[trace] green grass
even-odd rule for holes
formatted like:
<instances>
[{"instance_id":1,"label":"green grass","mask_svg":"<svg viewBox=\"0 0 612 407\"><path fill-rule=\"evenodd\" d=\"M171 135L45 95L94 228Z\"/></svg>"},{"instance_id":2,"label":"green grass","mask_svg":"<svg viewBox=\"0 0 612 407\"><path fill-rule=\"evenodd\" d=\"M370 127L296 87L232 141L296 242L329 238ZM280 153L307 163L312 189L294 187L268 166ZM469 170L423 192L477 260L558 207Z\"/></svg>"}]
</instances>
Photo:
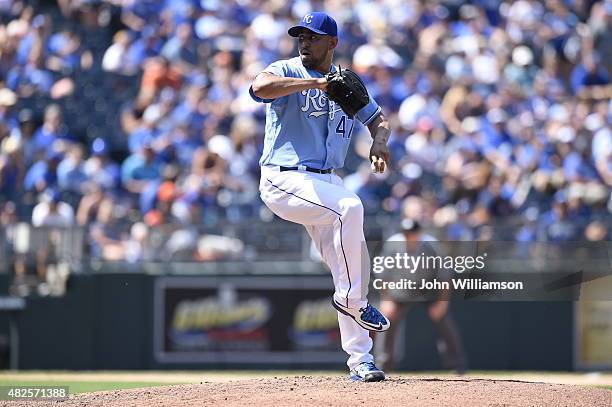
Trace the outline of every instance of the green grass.
<instances>
[{"instance_id":1,"label":"green grass","mask_svg":"<svg viewBox=\"0 0 612 407\"><path fill-rule=\"evenodd\" d=\"M121 389L137 388L170 385L170 383L129 381L113 382L102 382L80 381L51 381L47 380L43 381L32 381L10 380L0 380L0 386L68 386L70 394Z\"/></svg>"}]
</instances>

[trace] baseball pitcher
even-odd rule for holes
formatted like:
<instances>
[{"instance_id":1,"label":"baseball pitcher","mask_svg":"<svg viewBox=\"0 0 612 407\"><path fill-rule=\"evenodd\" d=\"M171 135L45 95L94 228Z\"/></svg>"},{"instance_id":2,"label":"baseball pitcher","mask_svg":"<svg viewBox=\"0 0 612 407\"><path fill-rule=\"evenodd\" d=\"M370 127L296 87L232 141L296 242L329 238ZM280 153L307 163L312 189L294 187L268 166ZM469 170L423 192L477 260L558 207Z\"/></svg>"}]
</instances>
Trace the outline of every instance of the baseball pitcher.
<instances>
[{"instance_id":1,"label":"baseball pitcher","mask_svg":"<svg viewBox=\"0 0 612 407\"><path fill-rule=\"evenodd\" d=\"M362 261L365 249L363 228L364 212L360 198L345 188L341 179L333 171L343 166L356 119L367 126L374 140L369 154L373 172L384 173L389 157L387 143L390 132L389 124L378 105L369 95L359 76L332 63L334 51L338 43L337 24L333 18L323 12L313 12L305 15L296 26L290 28L287 33L298 40L299 57L274 62L256 76L250 90L253 99L266 104L266 121L264 147L260 162L261 168L260 193L263 201L271 211L283 219L304 225L324 260L331 270L335 287L333 306L337 309L343 349L349 354L348 365L352 380L369 381L384 380L385 374L375 366L371 355L372 343L368 331L385 331L390 327L389 320L367 301L365 295L369 281L369 265Z\"/></svg>"}]
</instances>

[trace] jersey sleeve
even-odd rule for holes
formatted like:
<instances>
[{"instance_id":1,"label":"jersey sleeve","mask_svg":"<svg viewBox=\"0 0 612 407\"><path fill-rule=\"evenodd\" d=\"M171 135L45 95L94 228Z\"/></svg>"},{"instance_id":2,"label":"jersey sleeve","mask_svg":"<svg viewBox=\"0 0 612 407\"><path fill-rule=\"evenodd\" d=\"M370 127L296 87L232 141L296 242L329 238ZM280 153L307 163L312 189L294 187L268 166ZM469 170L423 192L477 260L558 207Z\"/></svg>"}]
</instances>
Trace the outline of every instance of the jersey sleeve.
<instances>
[{"instance_id":1,"label":"jersey sleeve","mask_svg":"<svg viewBox=\"0 0 612 407\"><path fill-rule=\"evenodd\" d=\"M285 60L280 60L272 63L265 68L261 73L265 73L272 74L277 76L286 77L293 77L292 72L288 64ZM264 99L260 98L255 95L251 86L249 89L249 93L253 100L260 103L271 103L276 99Z\"/></svg>"},{"instance_id":2,"label":"jersey sleeve","mask_svg":"<svg viewBox=\"0 0 612 407\"><path fill-rule=\"evenodd\" d=\"M356 117L362 124L367 126L372 121L381 113L382 109L373 98L369 95L369 103L365 106L358 112L357 111Z\"/></svg>"},{"instance_id":3,"label":"jersey sleeve","mask_svg":"<svg viewBox=\"0 0 612 407\"><path fill-rule=\"evenodd\" d=\"M292 76L292 72L286 60L280 60L272 63L265 68L262 72L268 73L279 76L286 77Z\"/></svg>"}]
</instances>

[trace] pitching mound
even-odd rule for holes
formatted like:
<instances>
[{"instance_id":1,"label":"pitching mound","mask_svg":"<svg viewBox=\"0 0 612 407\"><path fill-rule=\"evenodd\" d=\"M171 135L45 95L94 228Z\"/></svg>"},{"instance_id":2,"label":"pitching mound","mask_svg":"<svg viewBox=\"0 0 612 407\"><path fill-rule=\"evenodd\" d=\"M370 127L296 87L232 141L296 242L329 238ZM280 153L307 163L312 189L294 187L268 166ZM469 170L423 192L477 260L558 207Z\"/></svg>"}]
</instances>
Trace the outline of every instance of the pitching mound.
<instances>
[{"instance_id":1,"label":"pitching mound","mask_svg":"<svg viewBox=\"0 0 612 407\"><path fill-rule=\"evenodd\" d=\"M286 377L253 379L224 382L204 382L198 385L182 385L80 394L72 396L69 400L54 402L53 406L121 406L258 406L298 406L305 405L322 406L356 406L360 405L397 406L535 406L612 407L612 390L566 385L505 380L462 378L419 378L391 377L386 382L372 383L351 382L340 376L317 377L307 376Z\"/></svg>"}]
</instances>

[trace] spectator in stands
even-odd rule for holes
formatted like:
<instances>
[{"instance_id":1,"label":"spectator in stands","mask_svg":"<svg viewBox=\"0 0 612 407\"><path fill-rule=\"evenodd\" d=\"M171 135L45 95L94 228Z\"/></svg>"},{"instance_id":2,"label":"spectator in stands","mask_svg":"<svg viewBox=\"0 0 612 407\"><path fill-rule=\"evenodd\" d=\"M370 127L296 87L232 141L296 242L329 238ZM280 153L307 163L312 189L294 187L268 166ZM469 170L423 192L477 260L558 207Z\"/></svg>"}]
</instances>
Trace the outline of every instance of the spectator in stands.
<instances>
[{"instance_id":1,"label":"spectator in stands","mask_svg":"<svg viewBox=\"0 0 612 407\"><path fill-rule=\"evenodd\" d=\"M219 193L225 185L227 169L227 162L219 155L208 150L201 146L194 154L190 173L180 183L181 189L188 195L193 194L194 198L188 203L193 206L198 203L207 207L212 213L217 206L217 198Z\"/></svg>"},{"instance_id":2,"label":"spectator in stands","mask_svg":"<svg viewBox=\"0 0 612 407\"><path fill-rule=\"evenodd\" d=\"M33 111L29 109L22 109L18 115L18 126L13 128L11 133L11 137L14 138L19 145L23 153L24 159L26 163L31 164L35 157L35 151L36 149L34 139L34 135L37 129L37 123Z\"/></svg>"},{"instance_id":3,"label":"spectator in stands","mask_svg":"<svg viewBox=\"0 0 612 407\"><path fill-rule=\"evenodd\" d=\"M3 123L11 130L17 126L17 121L13 113L13 107L17 102L17 97L14 92L7 88L2 87L0 90L0 123Z\"/></svg>"},{"instance_id":4,"label":"spectator in stands","mask_svg":"<svg viewBox=\"0 0 612 407\"><path fill-rule=\"evenodd\" d=\"M135 131L128 136L128 144L129 150L132 154L141 150L144 144L152 144L158 136L159 132L157 129L157 123L161 117L161 112L159 108L154 105L150 105L143 113L141 124Z\"/></svg>"},{"instance_id":5,"label":"spectator in stands","mask_svg":"<svg viewBox=\"0 0 612 407\"><path fill-rule=\"evenodd\" d=\"M25 175L26 168L20 143L17 139L11 136L3 139L0 145L0 202L5 201L13 201L18 198L18 194L22 191L23 179Z\"/></svg>"},{"instance_id":6,"label":"spectator in stands","mask_svg":"<svg viewBox=\"0 0 612 407\"><path fill-rule=\"evenodd\" d=\"M135 32L140 32L144 30L148 21L157 21L163 8L162 3L152 0L145 0L143 1L122 3L122 7L121 22Z\"/></svg>"},{"instance_id":7,"label":"spectator in stands","mask_svg":"<svg viewBox=\"0 0 612 407\"><path fill-rule=\"evenodd\" d=\"M591 153L592 159L599 175L609 187L612 185L612 129L604 124L606 115L601 115L594 113L587 117L587 125L589 130L594 133L591 146Z\"/></svg>"},{"instance_id":8,"label":"spectator in stands","mask_svg":"<svg viewBox=\"0 0 612 407\"><path fill-rule=\"evenodd\" d=\"M49 71L45 70L41 44L39 44L33 49L26 65L19 65L10 70L7 76L6 81L8 87L15 91L21 97L27 97L38 94L43 95L49 95L55 82L53 76Z\"/></svg>"},{"instance_id":9,"label":"spectator in stands","mask_svg":"<svg viewBox=\"0 0 612 407\"><path fill-rule=\"evenodd\" d=\"M158 33L156 27L149 25L145 25L140 32L140 36L133 41L128 49L126 56L125 56L129 63L138 66L142 65L147 59L153 59L159 55L163 42Z\"/></svg>"},{"instance_id":10,"label":"spectator in stands","mask_svg":"<svg viewBox=\"0 0 612 407\"><path fill-rule=\"evenodd\" d=\"M186 89L184 101L178 104L173 111L171 115L173 121L178 124L179 123L186 125L190 133L189 136L190 139L197 139L202 131L205 122L210 114L208 106L205 100L206 94L205 88L200 85L192 85Z\"/></svg>"},{"instance_id":11,"label":"spectator in stands","mask_svg":"<svg viewBox=\"0 0 612 407\"><path fill-rule=\"evenodd\" d=\"M63 121L62 112L60 106L56 104L50 104L45 110L44 120L43 124L34 135L34 148L37 153L49 153L52 149L61 152L65 151L68 143L72 141L73 139L68 133L67 127Z\"/></svg>"},{"instance_id":12,"label":"spectator in stands","mask_svg":"<svg viewBox=\"0 0 612 407\"><path fill-rule=\"evenodd\" d=\"M130 229L130 236L123 242L124 246L124 252L125 260L130 263L137 263L146 259L147 251L147 240L149 236L149 231L147 226L141 222L136 222Z\"/></svg>"},{"instance_id":13,"label":"spectator in stands","mask_svg":"<svg viewBox=\"0 0 612 407\"><path fill-rule=\"evenodd\" d=\"M546 239L586 238L585 226L597 219L609 224L612 208L606 205L612 183L612 133L610 129L611 9L608 1L579 2L539 1L449 3L429 2L358 1L338 17L343 41L336 55L343 64L358 71L375 98L388 110L394 130L390 141L394 172L389 178L373 179L358 167L369 139L352 142L346 162L347 182L363 196L365 208L380 208L377 213L398 217L405 210L422 212L422 225L448 228L440 234L465 239L496 233L525 240ZM101 201L108 199L119 207L130 201L131 221L172 222L179 218L211 221L215 219L238 220L246 213L257 216L261 204L248 189L258 177L265 109L247 95L252 76L274 60L293 55L295 44L284 34L294 15L302 15L309 2L237 2L148 1L91 3L60 1L61 14L51 6L39 9L31 6L0 8L0 82L0 137L12 154L2 151L3 177L8 180L23 178L23 189L39 193L50 187L59 187L66 198L73 184L57 180L57 154L67 154L64 162L83 169L87 179L99 185L76 192L84 208L81 223L91 222ZM158 197L162 166L178 164L173 199L139 206L132 193ZM82 164L73 164L72 145L81 126L97 137ZM4 184L0 188L8 189L26 218L33 195ZM91 75L83 73L89 49L94 55ZM488 226L511 219L520 229ZM45 109L45 121L39 130L35 119ZM122 175L110 156L123 159ZM336 4L326 0L316 7L333 8ZM121 24L109 10L121 9ZM575 224L577 230L565 231L565 223ZM87 114L84 125L78 116ZM49 104L48 95L58 104ZM112 92L99 90L111 86Z\"/></svg>"},{"instance_id":14,"label":"spectator in stands","mask_svg":"<svg viewBox=\"0 0 612 407\"><path fill-rule=\"evenodd\" d=\"M139 151L129 156L122 165L121 170L122 186L128 191L132 193L138 194L142 192L148 182L160 179L162 167L155 155L152 145L150 141L146 141L142 145Z\"/></svg>"},{"instance_id":15,"label":"spectator in stands","mask_svg":"<svg viewBox=\"0 0 612 407\"><path fill-rule=\"evenodd\" d=\"M576 222L576 219L571 219L568 214L568 207L567 196L564 191L560 191L555 194L553 206L551 210L543 214L540 221L541 235L545 241L559 242L568 241L573 241L578 238L580 231L579 226Z\"/></svg>"},{"instance_id":16,"label":"spectator in stands","mask_svg":"<svg viewBox=\"0 0 612 407\"><path fill-rule=\"evenodd\" d=\"M203 213L204 211L204 199L202 195L199 191L188 191L179 198L174 201L172 205L171 212L172 216L182 225L193 225L202 224L204 217Z\"/></svg>"},{"instance_id":17,"label":"spectator in stands","mask_svg":"<svg viewBox=\"0 0 612 407\"><path fill-rule=\"evenodd\" d=\"M88 177L85 172L84 163L84 154L85 154L83 146L79 144L75 144L69 147L65 157L59 164L57 169L58 185L60 189L80 194L85 190L85 185L88 181Z\"/></svg>"},{"instance_id":18,"label":"spectator in stands","mask_svg":"<svg viewBox=\"0 0 612 407\"><path fill-rule=\"evenodd\" d=\"M24 181L24 190L29 191L42 192L48 188L57 186L57 168L62 158L62 154L53 151L43 160L38 161L32 165L26 174Z\"/></svg>"},{"instance_id":19,"label":"spectator in stands","mask_svg":"<svg viewBox=\"0 0 612 407\"><path fill-rule=\"evenodd\" d=\"M197 65L198 59L196 44L194 40L192 27L190 23L184 23L177 26L175 35L166 42L161 51L161 55L173 63L178 63L186 65L186 69L191 69Z\"/></svg>"},{"instance_id":20,"label":"spectator in stands","mask_svg":"<svg viewBox=\"0 0 612 407\"><path fill-rule=\"evenodd\" d=\"M9 138L11 132L9 127L8 124L9 123L1 122L0 123L0 143L4 142L5 140Z\"/></svg>"},{"instance_id":21,"label":"spectator in stands","mask_svg":"<svg viewBox=\"0 0 612 407\"><path fill-rule=\"evenodd\" d=\"M48 40L47 46L48 54L46 57L46 65L50 70L60 72L68 72L73 71L81 66L81 40L78 35L71 31L66 30L52 34Z\"/></svg>"},{"instance_id":22,"label":"spectator in stands","mask_svg":"<svg viewBox=\"0 0 612 407\"><path fill-rule=\"evenodd\" d=\"M58 190L48 189L45 193L43 198L39 204L33 209L31 222L34 227L66 227L74 225L75 222L74 211L70 205L61 201L61 197Z\"/></svg>"},{"instance_id":23,"label":"spectator in stands","mask_svg":"<svg viewBox=\"0 0 612 407\"><path fill-rule=\"evenodd\" d=\"M111 72L115 72L127 75L133 75L137 73L138 65L131 62L126 56L132 40L132 36L128 30L122 30L114 34L113 43L105 52L102 62L102 68L106 71Z\"/></svg>"},{"instance_id":24,"label":"spectator in stands","mask_svg":"<svg viewBox=\"0 0 612 407\"><path fill-rule=\"evenodd\" d=\"M162 88L169 87L178 90L180 89L182 81L182 73L164 57L153 57L146 60L143 64L143 72L140 91L140 94L146 97L153 98Z\"/></svg>"},{"instance_id":25,"label":"spectator in stands","mask_svg":"<svg viewBox=\"0 0 612 407\"><path fill-rule=\"evenodd\" d=\"M95 183L91 183L81 199L79 203L76 218L77 225L86 226L92 223L96 220L98 211L102 202L104 201L106 197L103 187Z\"/></svg>"},{"instance_id":26,"label":"spectator in stands","mask_svg":"<svg viewBox=\"0 0 612 407\"><path fill-rule=\"evenodd\" d=\"M90 227L90 242L93 255L106 260L117 261L125 259L125 249L122 242L124 234L121 227L117 222L117 214L113 212L118 208L111 199L106 198L100 203L95 222Z\"/></svg>"},{"instance_id":27,"label":"spectator in stands","mask_svg":"<svg viewBox=\"0 0 612 407\"><path fill-rule=\"evenodd\" d=\"M3 203L0 207L0 225L5 236L8 242L12 242L14 237L14 229L18 222L18 218L15 203L10 201Z\"/></svg>"},{"instance_id":28,"label":"spectator in stands","mask_svg":"<svg viewBox=\"0 0 612 407\"><path fill-rule=\"evenodd\" d=\"M96 138L91 145L91 156L84 162L83 170L88 180L97 185L100 189L111 190L117 189L120 185L120 169L119 165L112 161L109 156L109 148L107 143L101 138Z\"/></svg>"},{"instance_id":29,"label":"spectator in stands","mask_svg":"<svg viewBox=\"0 0 612 407\"><path fill-rule=\"evenodd\" d=\"M603 85L609 85L609 76L605 66L601 65L598 57L594 53L585 51L585 52L580 63L575 66L571 75L571 82L572 90L578 95L584 87Z\"/></svg>"}]
</instances>

